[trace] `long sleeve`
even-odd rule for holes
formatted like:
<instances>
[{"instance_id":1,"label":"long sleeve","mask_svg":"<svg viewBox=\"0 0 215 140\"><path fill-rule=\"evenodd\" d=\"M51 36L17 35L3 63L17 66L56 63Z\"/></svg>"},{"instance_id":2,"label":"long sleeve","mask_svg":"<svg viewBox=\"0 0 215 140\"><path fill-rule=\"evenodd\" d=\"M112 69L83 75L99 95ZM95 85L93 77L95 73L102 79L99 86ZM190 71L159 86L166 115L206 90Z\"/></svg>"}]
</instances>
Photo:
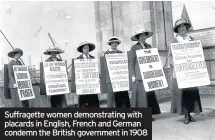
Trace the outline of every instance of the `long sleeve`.
<instances>
[{"instance_id":1,"label":"long sleeve","mask_svg":"<svg viewBox=\"0 0 215 140\"><path fill-rule=\"evenodd\" d=\"M16 83L15 80L13 71L13 67L14 63L12 60L8 65L8 70L9 84L9 88L12 88L14 86L12 85Z\"/></svg>"},{"instance_id":2,"label":"long sleeve","mask_svg":"<svg viewBox=\"0 0 215 140\"><path fill-rule=\"evenodd\" d=\"M168 57L170 66L173 67L173 59L172 55L171 44L168 50Z\"/></svg>"},{"instance_id":3,"label":"long sleeve","mask_svg":"<svg viewBox=\"0 0 215 140\"><path fill-rule=\"evenodd\" d=\"M131 62L130 60L131 64L131 75L134 76L135 76L135 65L137 57L136 56L136 52L135 45L131 47Z\"/></svg>"}]
</instances>

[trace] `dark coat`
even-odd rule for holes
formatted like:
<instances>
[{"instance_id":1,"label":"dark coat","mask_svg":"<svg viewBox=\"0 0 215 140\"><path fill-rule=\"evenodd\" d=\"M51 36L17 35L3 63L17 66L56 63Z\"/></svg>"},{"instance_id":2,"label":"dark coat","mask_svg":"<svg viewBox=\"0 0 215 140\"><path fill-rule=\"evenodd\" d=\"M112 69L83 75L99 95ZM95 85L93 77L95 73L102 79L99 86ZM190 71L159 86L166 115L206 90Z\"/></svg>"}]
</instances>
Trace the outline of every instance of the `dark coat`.
<instances>
[{"instance_id":1,"label":"dark coat","mask_svg":"<svg viewBox=\"0 0 215 140\"><path fill-rule=\"evenodd\" d=\"M19 60L15 61L14 59L10 61L8 65L8 71L9 83L8 87L11 88L13 88L13 85L16 84L14 75L13 66L16 65L22 65L22 64Z\"/></svg>"},{"instance_id":2,"label":"dark coat","mask_svg":"<svg viewBox=\"0 0 215 140\"><path fill-rule=\"evenodd\" d=\"M9 93L10 95L12 107L19 107L17 108L21 107L28 108L29 106L29 102L28 100L22 101L20 101L17 89L12 87L14 86L12 85L16 84L14 75L13 66L16 65L22 65L22 64L18 59L17 61L14 59L10 61L8 65L8 75L9 81L8 88L10 89L10 93Z\"/></svg>"},{"instance_id":3,"label":"dark coat","mask_svg":"<svg viewBox=\"0 0 215 140\"><path fill-rule=\"evenodd\" d=\"M89 108L94 107L100 107L99 103L99 99L97 94L91 94L87 95L79 95L79 102L78 100L79 107L88 107L86 108L91 107ZM77 56L77 59L84 59L83 53L82 56L81 54L78 58ZM95 57L89 54L89 59L95 59Z\"/></svg>"},{"instance_id":4,"label":"dark coat","mask_svg":"<svg viewBox=\"0 0 215 140\"><path fill-rule=\"evenodd\" d=\"M143 49L142 45L138 42L139 43L137 43L131 47L131 62L130 60L131 66L131 75L136 77L136 80L142 80L142 76L141 75L139 66L136 53L136 50ZM146 48L151 48L153 47L149 44L146 43L144 44Z\"/></svg>"},{"instance_id":5,"label":"dark coat","mask_svg":"<svg viewBox=\"0 0 215 140\"><path fill-rule=\"evenodd\" d=\"M64 95L54 95L50 97L50 103L52 107L57 108L57 107L59 108L66 107L67 105L66 96ZM46 95L46 92L44 80L44 74L43 67L40 68L42 68L41 71L42 72L41 75L41 81L44 83L40 85L43 87L40 87L45 89L41 90L40 94L42 95ZM52 62L55 61L51 58L53 57L50 57L44 62ZM57 58L57 61L62 61L61 59Z\"/></svg>"},{"instance_id":6,"label":"dark coat","mask_svg":"<svg viewBox=\"0 0 215 140\"><path fill-rule=\"evenodd\" d=\"M135 76L136 80L137 81L133 82L132 92L131 99L131 107L143 107L152 108L152 114L159 114L161 113L159 105L157 99L155 91L147 92L145 90L143 83L137 58L136 51L137 50L143 49L142 45L138 42L138 43L132 46L131 51L131 72L132 76ZM152 48L153 47L149 44L145 43L144 46L145 44L146 49Z\"/></svg>"},{"instance_id":7,"label":"dark coat","mask_svg":"<svg viewBox=\"0 0 215 140\"><path fill-rule=\"evenodd\" d=\"M197 114L198 114L203 111L202 110L202 109L200 97L198 87L182 89L179 89L178 86L176 78L172 76L173 81L172 88L172 95L171 108L171 112L174 113L179 113L177 114L181 115L185 114L188 110L188 112L193 112ZM171 48L169 50L169 56L171 68L172 74L174 70L174 66L173 64ZM179 43L177 39L175 38L170 42L173 43ZM194 38L190 37L192 42L193 40L194 42Z\"/></svg>"},{"instance_id":8,"label":"dark coat","mask_svg":"<svg viewBox=\"0 0 215 140\"><path fill-rule=\"evenodd\" d=\"M84 59L83 53L82 56L81 54L78 58L77 56L77 59ZM89 57L92 59L96 58L95 57L89 54Z\"/></svg>"}]
</instances>

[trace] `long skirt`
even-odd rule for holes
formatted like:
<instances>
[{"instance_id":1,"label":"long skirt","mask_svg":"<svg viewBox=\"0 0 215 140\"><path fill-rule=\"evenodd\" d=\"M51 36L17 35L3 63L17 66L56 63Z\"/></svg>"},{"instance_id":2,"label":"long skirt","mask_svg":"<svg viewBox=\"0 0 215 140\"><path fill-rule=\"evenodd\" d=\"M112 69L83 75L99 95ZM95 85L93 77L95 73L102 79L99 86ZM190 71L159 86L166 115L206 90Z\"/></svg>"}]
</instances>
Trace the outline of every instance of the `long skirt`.
<instances>
[{"instance_id":1,"label":"long skirt","mask_svg":"<svg viewBox=\"0 0 215 140\"><path fill-rule=\"evenodd\" d=\"M179 115L183 115L188 112L193 113L200 114L198 113L202 112L202 107L199 92L198 87L183 89L179 89L178 86L176 78L173 79L172 92L172 96L171 109L171 113L178 113Z\"/></svg>"},{"instance_id":2,"label":"long skirt","mask_svg":"<svg viewBox=\"0 0 215 140\"><path fill-rule=\"evenodd\" d=\"M50 99L51 105L51 107L54 108L65 108L67 105L66 99L65 95L53 95L53 97L52 95Z\"/></svg>"},{"instance_id":3,"label":"long skirt","mask_svg":"<svg viewBox=\"0 0 215 140\"><path fill-rule=\"evenodd\" d=\"M109 82L108 84L108 94L107 107L111 108L116 107L124 107L129 108L130 106L130 101L128 91L114 92L113 91L112 86Z\"/></svg>"},{"instance_id":4,"label":"long skirt","mask_svg":"<svg viewBox=\"0 0 215 140\"><path fill-rule=\"evenodd\" d=\"M79 98L79 107L88 108L99 108L100 106L98 96L97 94L91 94L89 95L80 95Z\"/></svg>"},{"instance_id":5,"label":"long skirt","mask_svg":"<svg viewBox=\"0 0 215 140\"><path fill-rule=\"evenodd\" d=\"M29 101L28 100L20 101L17 89L13 88L15 89L10 89L11 101L12 107L17 108L29 108Z\"/></svg>"},{"instance_id":6,"label":"long skirt","mask_svg":"<svg viewBox=\"0 0 215 140\"><path fill-rule=\"evenodd\" d=\"M145 89L143 85L143 82L139 80L137 80L137 81L133 83L132 93L131 98L131 107L139 107L137 108L144 107L151 108L152 110L152 115L159 114L161 113L159 105L157 100L156 93L153 91L149 92L145 92Z\"/></svg>"}]
</instances>

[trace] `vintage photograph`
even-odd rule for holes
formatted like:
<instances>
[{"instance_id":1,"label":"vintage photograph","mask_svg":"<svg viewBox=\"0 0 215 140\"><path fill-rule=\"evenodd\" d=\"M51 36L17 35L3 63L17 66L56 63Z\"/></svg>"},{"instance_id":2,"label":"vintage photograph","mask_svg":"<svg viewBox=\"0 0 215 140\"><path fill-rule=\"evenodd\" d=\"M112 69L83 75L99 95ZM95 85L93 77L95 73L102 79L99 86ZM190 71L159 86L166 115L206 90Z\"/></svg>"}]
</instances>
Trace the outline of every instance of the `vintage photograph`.
<instances>
[{"instance_id":1,"label":"vintage photograph","mask_svg":"<svg viewBox=\"0 0 215 140\"><path fill-rule=\"evenodd\" d=\"M215 140L215 21L214 17L215 11L215 2L211 1L0 1L0 108L7 108L149 108L153 111L150 117L152 124L152 140Z\"/></svg>"}]
</instances>

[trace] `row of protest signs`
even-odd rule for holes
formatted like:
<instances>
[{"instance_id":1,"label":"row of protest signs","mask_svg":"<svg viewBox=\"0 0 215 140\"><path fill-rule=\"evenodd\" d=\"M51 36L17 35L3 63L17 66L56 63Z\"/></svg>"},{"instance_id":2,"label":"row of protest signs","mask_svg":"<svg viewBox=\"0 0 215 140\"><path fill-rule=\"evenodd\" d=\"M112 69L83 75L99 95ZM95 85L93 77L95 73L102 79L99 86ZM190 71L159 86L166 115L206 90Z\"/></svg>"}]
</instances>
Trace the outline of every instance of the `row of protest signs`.
<instances>
[{"instance_id":1,"label":"row of protest signs","mask_svg":"<svg viewBox=\"0 0 215 140\"><path fill-rule=\"evenodd\" d=\"M200 41L193 41L188 43L172 43L171 46L172 53L174 65L178 86L180 89L200 86L209 85L210 81L204 57L202 46ZM136 51L137 56L137 60L139 65L144 87L146 92L153 91L166 88L168 87L167 81L165 76L157 48L153 48L149 49L142 49ZM101 93L100 84L100 65L98 59L74 59L75 74L75 78L76 90L77 95L93 94L97 94ZM54 95L65 94L70 93L69 87L68 80L67 70L65 61L60 61L56 62L43 62L46 91L47 95ZM114 92L125 91L129 91L129 81L128 60L127 53L120 53L118 54L106 54L105 56L108 70L112 87ZM18 86L18 93L21 100L27 100L35 98L28 70L26 66L14 66L15 79Z\"/></svg>"}]
</instances>

